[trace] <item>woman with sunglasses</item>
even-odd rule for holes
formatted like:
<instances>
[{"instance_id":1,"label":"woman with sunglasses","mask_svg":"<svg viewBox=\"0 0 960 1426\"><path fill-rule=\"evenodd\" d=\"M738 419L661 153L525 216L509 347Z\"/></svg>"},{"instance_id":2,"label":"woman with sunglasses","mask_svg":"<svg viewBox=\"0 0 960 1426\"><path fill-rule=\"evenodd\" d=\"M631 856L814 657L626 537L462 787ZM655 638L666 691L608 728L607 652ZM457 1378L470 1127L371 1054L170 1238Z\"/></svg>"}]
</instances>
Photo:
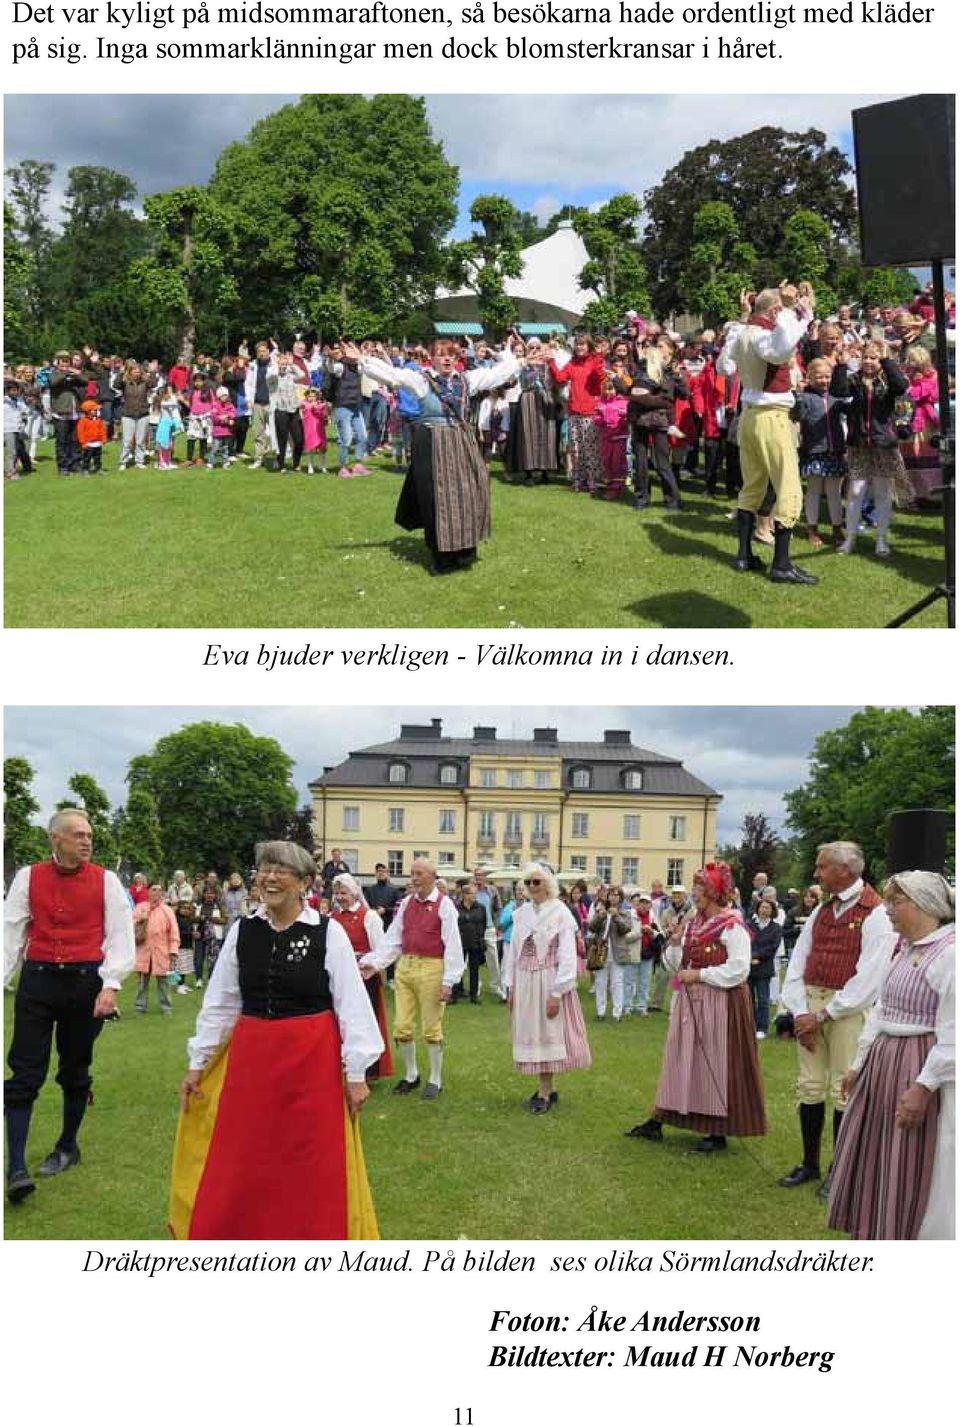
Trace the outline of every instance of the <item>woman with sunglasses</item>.
<instances>
[{"instance_id":1,"label":"woman with sunglasses","mask_svg":"<svg viewBox=\"0 0 960 1426\"><path fill-rule=\"evenodd\" d=\"M538 1076L538 1088L526 1104L531 1113L545 1114L559 1101L553 1078L564 1071L590 1067L591 1056L577 991L576 921L569 908L559 899L559 886L553 870L544 863L531 863L524 872L523 881L528 899L515 907L512 940L505 949L502 976L511 1010L514 1064L519 1073Z\"/></svg>"},{"instance_id":2,"label":"woman with sunglasses","mask_svg":"<svg viewBox=\"0 0 960 1426\"><path fill-rule=\"evenodd\" d=\"M955 891L940 874L924 871L906 871L891 877L884 888L885 910L901 939L862 1033L855 1057L842 1085L849 1100L842 1122L830 1194L829 1224L856 1239L953 1239L955 1232Z\"/></svg>"}]
</instances>

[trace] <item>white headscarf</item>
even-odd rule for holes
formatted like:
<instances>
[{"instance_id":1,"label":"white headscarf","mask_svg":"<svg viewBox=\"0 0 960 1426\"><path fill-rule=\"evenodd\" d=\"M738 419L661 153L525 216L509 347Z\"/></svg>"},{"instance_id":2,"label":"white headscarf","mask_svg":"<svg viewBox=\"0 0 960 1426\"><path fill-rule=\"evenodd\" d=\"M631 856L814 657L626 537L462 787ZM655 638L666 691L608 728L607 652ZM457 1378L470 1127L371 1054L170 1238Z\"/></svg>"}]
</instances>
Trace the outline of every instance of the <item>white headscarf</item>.
<instances>
[{"instance_id":1,"label":"white headscarf","mask_svg":"<svg viewBox=\"0 0 960 1426\"><path fill-rule=\"evenodd\" d=\"M353 897L353 904L360 903L369 910L367 902L360 885L350 873L341 873L333 878L332 887L335 892L338 885L344 885Z\"/></svg>"},{"instance_id":2,"label":"white headscarf","mask_svg":"<svg viewBox=\"0 0 960 1426\"><path fill-rule=\"evenodd\" d=\"M955 890L942 875L928 871L917 870L898 873L890 878L888 884L895 886L922 911L938 920L941 924L955 922Z\"/></svg>"}]
</instances>

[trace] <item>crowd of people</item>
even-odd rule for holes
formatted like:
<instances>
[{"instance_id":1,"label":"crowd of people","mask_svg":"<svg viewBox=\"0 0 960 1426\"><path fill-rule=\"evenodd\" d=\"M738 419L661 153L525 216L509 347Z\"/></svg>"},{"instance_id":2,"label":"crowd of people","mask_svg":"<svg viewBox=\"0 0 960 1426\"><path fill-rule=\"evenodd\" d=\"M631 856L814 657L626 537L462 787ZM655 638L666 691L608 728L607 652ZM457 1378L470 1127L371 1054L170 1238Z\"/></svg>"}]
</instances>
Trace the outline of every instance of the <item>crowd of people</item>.
<instances>
[{"instance_id":1,"label":"crowd of people","mask_svg":"<svg viewBox=\"0 0 960 1426\"><path fill-rule=\"evenodd\" d=\"M818 851L814 885L780 898L765 872L756 873L748 900L742 900L726 863L707 863L687 887L562 884L547 863L533 861L514 882L497 887L483 867L448 884L429 860L416 857L406 888L395 887L382 863L364 887L335 848L319 872L313 855L289 841L260 844L251 877L174 873L168 885L137 872L125 888L115 874L93 864L91 827L82 813L66 808L51 821L52 858L16 873L5 906L5 984L20 971L6 1100L9 1202L22 1203L36 1188L25 1161L31 1109L47 1072L55 1029L64 1099L64 1132L37 1173L51 1178L80 1162L77 1135L90 1094L93 1045L126 974L138 972L135 1012L148 1014L150 981L156 981L161 1012L170 1015L169 988L205 991L182 1082L170 1225L179 1237L373 1236L376 1230L356 1120L377 1079L393 1074L391 1039L403 1064L392 1095L436 1102L442 1092L447 1006L489 995L506 1006L515 1070L537 1080L525 1108L538 1117L557 1109L561 1074L589 1069L594 1059L578 988L590 983L597 1020L667 1014L663 1064L651 1114L626 1132L630 1138L659 1144L666 1125L694 1131L703 1154L725 1151L730 1137L764 1135L768 1125L758 1043L767 1037L773 1001L778 1038L795 1041L801 1162L778 1181L787 1190L813 1183L830 1206L830 1222L857 1237L951 1237L954 1064L954 890L940 874L918 870L891 877L879 894L863 879L864 855L852 842L825 843ZM824 1178L820 1153L828 1101L833 1105L834 1163ZM302 1086L304 1064L315 1064L317 1079ZM426 1045L426 1079L421 1078L418 1041Z\"/></svg>"},{"instance_id":2,"label":"crowd of people","mask_svg":"<svg viewBox=\"0 0 960 1426\"><path fill-rule=\"evenodd\" d=\"M582 494L647 510L658 484L665 510L678 512L693 480L708 499L738 501L739 569L758 568L751 540L774 546L771 576L781 582L815 583L789 560L789 532L801 521L811 547L821 547L825 503L830 545L850 555L862 530L875 529L875 555L888 557L892 512L934 499L939 479L939 413L932 298L926 289L904 308L842 306L828 318L817 317L812 289L786 283L762 293L744 293L738 321L684 335L631 311L614 334L524 339L514 330L497 348L481 340L441 340L429 347L351 341L241 344L237 353L166 363L83 350L58 352L47 366L5 368L5 476L12 480L33 470L42 438L54 434L57 470L63 476L102 472L104 451L115 441L121 468L196 466L225 470L235 464L352 478L371 475L368 457L382 453L408 474L397 510L398 524L425 532L436 574L470 565L489 530L489 471L494 456L502 461L506 480L532 485L557 479Z\"/></svg>"}]
</instances>

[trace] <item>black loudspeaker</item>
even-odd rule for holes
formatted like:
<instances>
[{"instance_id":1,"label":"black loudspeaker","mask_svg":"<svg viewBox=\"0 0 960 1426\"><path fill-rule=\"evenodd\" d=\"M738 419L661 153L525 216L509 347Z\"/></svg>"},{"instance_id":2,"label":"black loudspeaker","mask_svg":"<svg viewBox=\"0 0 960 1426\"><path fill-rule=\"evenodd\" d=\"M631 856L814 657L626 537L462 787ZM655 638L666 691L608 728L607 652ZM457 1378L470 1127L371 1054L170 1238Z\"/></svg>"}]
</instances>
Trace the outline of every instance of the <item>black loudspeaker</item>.
<instances>
[{"instance_id":1,"label":"black loudspeaker","mask_svg":"<svg viewBox=\"0 0 960 1426\"><path fill-rule=\"evenodd\" d=\"M943 874L944 870L951 814L943 810L919 808L892 812L888 819L887 858L887 872L891 875L901 871L924 870Z\"/></svg>"},{"instance_id":2,"label":"black loudspeaker","mask_svg":"<svg viewBox=\"0 0 960 1426\"><path fill-rule=\"evenodd\" d=\"M852 111L862 259L866 266L915 266L955 257L955 95L931 93L883 103Z\"/></svg>"}]
</instances>

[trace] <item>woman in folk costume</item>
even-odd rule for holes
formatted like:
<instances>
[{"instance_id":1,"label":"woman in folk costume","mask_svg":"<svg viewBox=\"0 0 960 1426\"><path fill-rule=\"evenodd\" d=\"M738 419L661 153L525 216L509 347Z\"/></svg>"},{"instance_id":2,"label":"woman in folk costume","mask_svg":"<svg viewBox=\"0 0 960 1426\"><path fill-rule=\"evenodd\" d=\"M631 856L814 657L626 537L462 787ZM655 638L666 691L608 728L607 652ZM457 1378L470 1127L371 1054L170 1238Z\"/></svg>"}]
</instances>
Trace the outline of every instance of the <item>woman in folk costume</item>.
<instances>
[{"instance_id":1,"label":"woman in folk costume","mask_svg":"<svg viewBox=\"0 0 960 1426\"><path fill-rule=\"evenodd\" d=\"M757 1136L766 1133L765 1103L756 1046L751 997L747 983L751 960L751 943L741 915L731 904L734 890L730 868L725 862L709 863L695 875L692 894L696 915L677 926L663 955L664 964L675 977L669 1027L653 1116L628 1131L628 1136L661 1141L663 1123L694 1129L705 1136L696 1148L707 1153L727 1148L727 1136Z\"/></svg>"},{"instance_id":2,"label":"woman in folk costume","mask_svg":"<svg viewBox=\"0 0 960 1426\"><path fill-rule=\"evenodd\" d=\"M332 885L333 899L332 919L344 929L357 960L380 944L385 933L383 923L379 915L370 908L364 897L359 883L349 874L344 873L334 877ZM377 974L364 981L385 1047L379 1061L367 1070L367 1080L390 1076L393 1072L393 1063L388 1039L382 974Z\"/></svg>"},{"instance_id":3,"label":"woman in folk costume","mask_svg":"<svg viewBox=\"0 0 960 1426\"><path fill-rule=\"evenodd\" d=\"M505 466L511 474L523 476L525 485L533 486L537 477L545 483L549 474L559 470L557 431L557 401L545 350L538 339L532 338L527 344L519 374L520 396L513 409L505 454Z\"/></svg>"},{"instance_id":4,"label":"woman in folk costume","mask_svg":"<svg viewBox=\"0 0 960 1426\"><path fill-rule=\"evenodd\" d=\"M174 912L164 901L164 886L158 882L149 887L148 900L138 905L133 912L138 986L134 1009L139 1013L146 1013L148 1006L148 995L151 976L156 980L160 1010L165 1015L170 1015L172 1006L169 995L168 978L175 965L180 942L180 932Z\"/></svg>"},{"instance_id":5,"label":"woman in folk costume","mask_svg":"<svg viewBox=\"0 0 960 1426\"><path fill-rule=\"evenodd\" d=\"M518 903L514 912L513 933L505 949L502 976L511 1010L514 1064L520 1073L538 1076L538 1088L527 1104L533 1114L546 1114L559 1099L553 1083L556 1073L590 1067L591 1057L583 1016L576 990L577 974L576 923L568 907L559 899L559 886L553 870L544 863L531 863L524 872L524 884L529 900Z\"/></svg>"},{"instance_id":6,"label":"woman in folk costume","mask_svg":"<svg viewBox=\"0 0 960 1426\"><path fill-rule=\"evenodd\" d=\"M843 1117L831 1187L829 1224L856 1239L953 1239L955 1229L955 891L940 874L923 871L907 871L893 876L883 888L887 913L901 939L859 1041L857 1052L843 1085L850 1099Z\"/></svg>"},{"instance_id":7,"label":"woman in folk costume","mask_svg":"<svg viewBox=\"0 0 960 1426\"><path fill-rule=\"evenodd\" d=\"M456 368L461 349L447 340L433 344L433 373L393 365L380 358L361 355L357 347L345 343L344 354L358 361L363 374L392 387L407 387L419 400L420 414L413 418L412 457L396 510L396 522L406 530L423 529L431 558L431 574L444 576L476 561L478 544L490 534L489 477L469 417L471 396L512 383L521 364L516 357L507 353L495 365L461 373Z\"/></svg>"},{"instance_id":8,"label":"woman in folk costume","mask_svg":"<svg viewBox=\"0 0 960 1426\"><path fill-rule=\"evenodd\" d=\"M316 873L312 857L293 842L273 841L257 846L256 861L263 905L232 925L217 961L188 1050L190 1068L181 1086L181 1113L174 1154L170 1209L170 1230L176 1238L283 1240L375 1238L378 1233L362 1156L357 1117L369 1093L364 1074L383 1052L383 1042L348 939L342 928L305 905L305 894Z\"/></svg>"}]
</instances>

